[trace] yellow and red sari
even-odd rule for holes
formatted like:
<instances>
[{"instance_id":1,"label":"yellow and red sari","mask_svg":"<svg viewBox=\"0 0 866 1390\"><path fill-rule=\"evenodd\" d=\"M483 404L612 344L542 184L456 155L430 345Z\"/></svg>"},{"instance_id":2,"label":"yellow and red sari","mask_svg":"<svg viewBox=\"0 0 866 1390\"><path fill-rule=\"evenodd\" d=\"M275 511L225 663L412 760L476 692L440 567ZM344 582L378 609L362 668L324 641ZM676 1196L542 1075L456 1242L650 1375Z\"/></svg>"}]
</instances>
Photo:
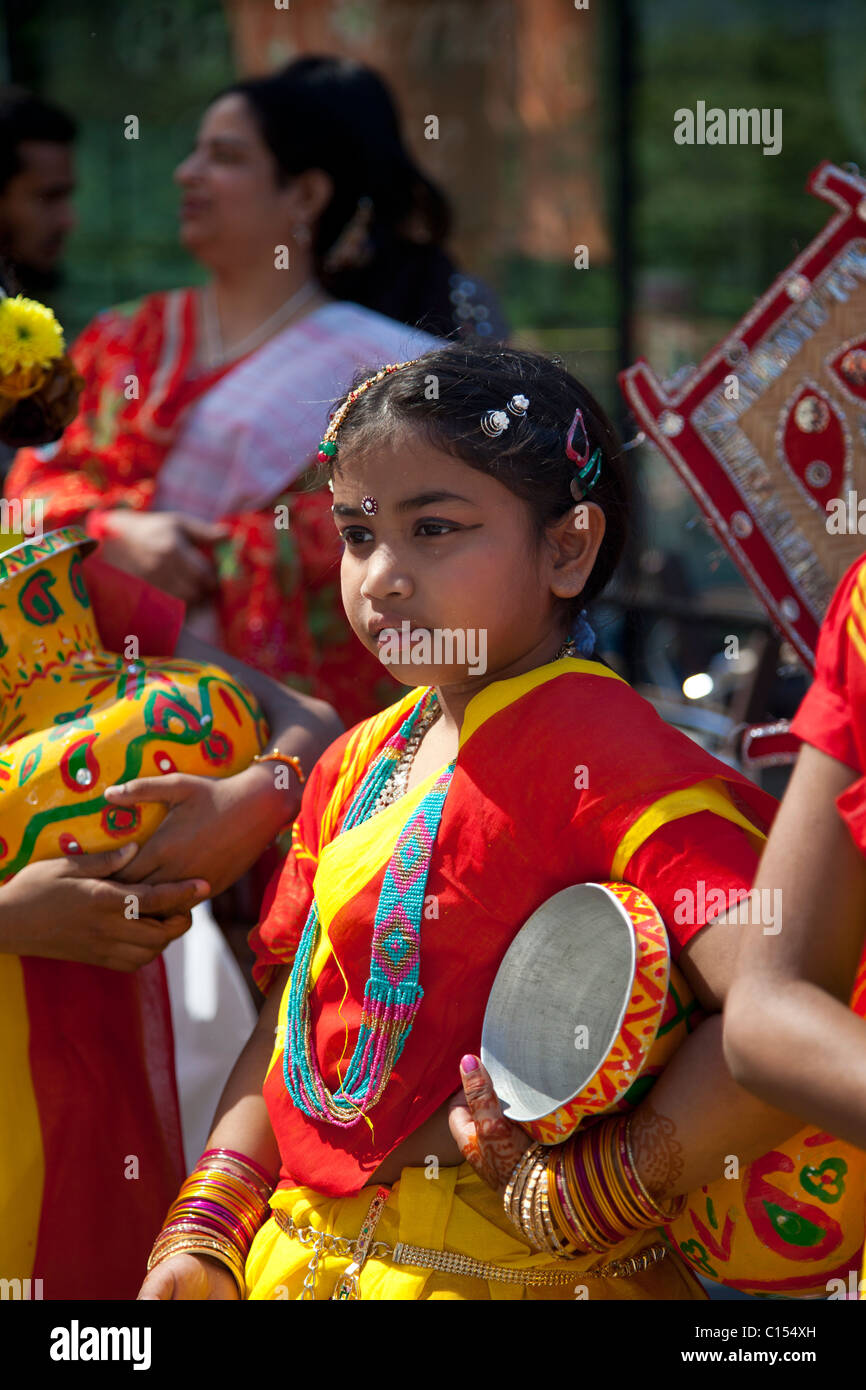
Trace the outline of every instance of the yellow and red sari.
<instances>
[{"instance_id":1,"label":"yellow and red sari","mask_svg":"<svg viewBox=\"0 0 866 1390\"><path fill-rule=\"evenodd\" d=\"M373 1192L370 1181L379 1164L455 1092L461 1055L479 1050L483 1015L495 973L514 935L543 900L576 881L627 880L651 896L668 925L674 956L705 921L703 903L750 886L763 836L776 805L771 798L669 726L611 670L596 661L566 658L486 687L467 706L456 763L431 858L421 929L421 1008L382 1097L366 1122L345 1130L311 1118L294 1106L283 1080L287 987L264 1094L283 1160L272 1206L290 1213L295 1222L339 1235L355 1236ZM333 744L309 777L288 860L270 891L263 921L253 935L259 983L267 989L277 966L291 963L315 892L322 928L312 967L311 1027L324 1083L335 1091L358 1036L379 892L398 837L438 773L369 819L340 834L342 820L365 771L422 694L415 690L390 709L358 726ZM463 1164L427 1181L423 1169L405 1169L386 1206L375 1238L450 1250L520 1268L543 1265L545 1259L520 1245L495 1199ZM387 1260L370 1259L362 1271L362 1297L523 1297L521 1286L389 1267ZM299 1297L311 1251L281 1232L272 1218L257 1235L246 1270L250 1298ZM702 1297L698 1287L672 1257L635 1279L602 1281L589 1289L606 1297ZM348 1261L332 1254L320 1263L320 1296L326 1296ZM682 890L694 887L696 920L682 924ZM610 1254L616 1259L647 1242L643 1233ZM534 1289L534 1296L558 1296L556 1291Z\"/></svg>"}]
</instances>

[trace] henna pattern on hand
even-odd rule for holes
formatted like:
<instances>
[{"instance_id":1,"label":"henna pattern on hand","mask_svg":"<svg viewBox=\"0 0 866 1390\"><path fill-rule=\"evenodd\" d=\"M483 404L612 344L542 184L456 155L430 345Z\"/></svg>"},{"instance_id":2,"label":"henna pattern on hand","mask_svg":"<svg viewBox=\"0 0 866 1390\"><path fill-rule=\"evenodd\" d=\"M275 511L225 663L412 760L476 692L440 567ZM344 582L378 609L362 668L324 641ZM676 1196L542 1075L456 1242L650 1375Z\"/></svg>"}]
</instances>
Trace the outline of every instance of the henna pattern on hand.
<instances>
[{"instance_id":1,"label":"henna pattern on hand","mask_svg":"<svg viewBox=\"0 0 866 1390\"><path fill-rule=\"evenodd\" d=\"M487 1179L494 1188L503 1191L518 1160L531 1141L528 1135L500 1113L492 1118L476 1120L476 1130L483 1163L492 1174L492 1179Z\"/></svg>"},{"instance_id":2,"label":"henna pattern on hand","mask_svg":"<svg viewBox=\"0 0 866 1390\"><path fill-rule=\"evenodd\" d=\"M461 1144L462 1155L473 1167L483 1181L496 1191L503 1192L519 1158L531 1141L525 1131L505 1117L486 1071L480 1067L478 1072L464 1078L464 1097L472 1120L473 1132L467 1136Z\"/></svg>"},{"instance_id":3,"label":"henna pattern on hand","mask_svg":"<svg viewBox=\"0 0 866 1390\"><path fill-rule=\"evenodd\" d=\"M470 1164L482 1180L489 1186L495 1189L499 1186L497 1174L482 1154L477 1135L472 1135L467 1140L462 1149L464 1160Z\"/></svg>"},{"instance_id":4,"label":"henna pattern on hand","mask_svg":"<svg viewBox=\"0 0 866 1390\"><path fill-rule=\"evenodd\" d=\"M676 1128L673 1121L655 1111L645 1102L630 1120L629 1133L635 1164L640 1178L651 1195L659 1197L675 1191L677 1181L684 1168L681 1145L676 1138Z\"/></svg>"}]
</instances>

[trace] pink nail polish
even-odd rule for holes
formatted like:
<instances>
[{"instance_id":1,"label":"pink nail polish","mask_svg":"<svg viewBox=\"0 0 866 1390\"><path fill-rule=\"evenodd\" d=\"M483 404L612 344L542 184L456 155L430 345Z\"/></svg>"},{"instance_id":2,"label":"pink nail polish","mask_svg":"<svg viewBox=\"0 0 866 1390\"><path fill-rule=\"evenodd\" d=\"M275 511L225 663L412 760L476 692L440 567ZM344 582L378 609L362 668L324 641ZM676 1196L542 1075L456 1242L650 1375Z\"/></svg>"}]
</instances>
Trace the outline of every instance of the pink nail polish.
<instances>
[{"instance_id":1,"label":"pink nail polish","mask_svg":"<svg viewBox=\"0 0 866 1390\"><path fill-rule=\"evenodd\" d=\"M461 1069L465 1072L472 1072L478 1069L478 1060L475 1056L468 1054L461 1059Z\"/></svg>"}]
</instances>

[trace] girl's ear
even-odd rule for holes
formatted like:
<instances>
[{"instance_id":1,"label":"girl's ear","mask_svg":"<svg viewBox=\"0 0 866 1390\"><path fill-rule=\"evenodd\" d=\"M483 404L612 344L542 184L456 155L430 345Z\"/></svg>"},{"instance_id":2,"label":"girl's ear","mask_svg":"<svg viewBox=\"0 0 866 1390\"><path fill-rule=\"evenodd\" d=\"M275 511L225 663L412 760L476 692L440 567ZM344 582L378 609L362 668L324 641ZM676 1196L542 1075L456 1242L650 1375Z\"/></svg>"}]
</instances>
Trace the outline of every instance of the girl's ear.
<instances>
[{"instance_id":1,"label":"girl's ear","mask_svg":"<svg viewBox=\"0 0 866 1390\"><path fill-rule=\"evenodd\" d=\"M582 501L574 506L561 518L547 528L546 536L549 571L548 575L551 592L559 598L574 598L583 591L593 568L605 533L606 523L604 512L596 503Z\"/></svg>"}]
</instances>

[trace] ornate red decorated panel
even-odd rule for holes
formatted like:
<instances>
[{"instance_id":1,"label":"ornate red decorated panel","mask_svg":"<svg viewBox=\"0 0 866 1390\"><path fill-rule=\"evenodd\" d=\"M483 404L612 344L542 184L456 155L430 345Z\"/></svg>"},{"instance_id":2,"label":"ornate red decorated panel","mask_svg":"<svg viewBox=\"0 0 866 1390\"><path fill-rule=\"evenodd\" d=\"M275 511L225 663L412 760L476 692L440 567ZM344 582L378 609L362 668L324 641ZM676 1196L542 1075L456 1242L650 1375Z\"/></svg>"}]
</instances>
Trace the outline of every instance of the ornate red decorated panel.
<instances>
[{"instance_id":1,"label":"ornate red decorated panel","mask_svg":"<svg viewBox=\"0 0 866 1390\"><path fill-rule=\"evenodd\" d=\"M690 375L662 383L643 358L620 375L620 386L641 427L677 470L717 535L777 626L811 668L820 624L839 577L866 547L866 181L825 161L811 174L807 188L835 209L825 228L776 280L742 320Z\"/></svg>"}]
</instances>

